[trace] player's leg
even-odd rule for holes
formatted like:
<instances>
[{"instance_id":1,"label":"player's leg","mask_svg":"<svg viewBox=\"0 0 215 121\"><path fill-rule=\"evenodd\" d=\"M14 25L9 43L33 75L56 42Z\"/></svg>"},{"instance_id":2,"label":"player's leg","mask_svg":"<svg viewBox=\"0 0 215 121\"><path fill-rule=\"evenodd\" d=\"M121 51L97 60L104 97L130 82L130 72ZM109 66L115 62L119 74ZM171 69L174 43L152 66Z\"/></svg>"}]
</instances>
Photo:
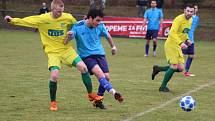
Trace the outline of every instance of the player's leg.
<instances>
[{"instance_id":1,"label":"player's leg","mask_svg":"<svg viewBox=\"0 0 215 121\"><path fill-rule=\"evenodd\" d=\"M50 99L51 101L50 106L50 110L55 111L58 109L57 106L56 98L57 88L57 80L59 75L59 71L61 66L61 64L58 54L48 54L48 66L50 73L49 89L50 95Z\"/></svg>"},{"instance_id":2,"label":"player's leg","mask_svg":"<svg viewBox=\"0 0 215 121\"><path fill-rule=\"evenodd\" d=\"M158 30L153 30L152 36L153 40L153 56L156 57L156 54L157 44Z\"/></svg>"},{"instance_id":3,"label":"player's leg","mask_svg":"<svg viewBox=\"0 0 215 121\"><path fill-rule=\"evenodd\" d=\"M192 61L194 57L194 44L192 44L192 45L188 47L187 52L188 55L185 66L185 71L184 75L187 76L195 76L195 75L190 73L189 70L192 63Z\"/></svg>"},{"instance_id":4,"label":"player's leg","mask_svg":"<svg viewBox=\"0 0 215 121\"><path fill-rule=\"evenodd\" d=\"M167 62L170 63L170 67L168 69L165 74L161 85L159 89L159 91L165 92L169 92L169 90L167 86L167 85L169 81L172 77L175 72L179 72L183 71L183 67L182 69L184 61L184 60L182 52L179 48L179 51L178 49L171 46L165 45L165 51Z\"/></svg>"},{"instance_id":5,"label":"player's leg","mask_svg":"<svg viewBox=\"0 0 215 121\"><path fill-rule=\"evenodd\" d=\"M151 34L151 30L147 30L146 35L146 39L145 52L145 57L148 57L150 45L148 44L150 44Z\"/></svg>"},{"instance_id":6,"label":"player's leg","mask_svg":"<svg viewBox=\"0 0 215 121\"><path fill-rule=\"evenodd\" d=\"M59 67L55 66L51 66L53 67L50 67L51 75L49 85L50 99L51 99L50 110L55 111L58 109L57 106L56 98L57 86L57 81L59 74Z\"/></svg>"}]
</instances>

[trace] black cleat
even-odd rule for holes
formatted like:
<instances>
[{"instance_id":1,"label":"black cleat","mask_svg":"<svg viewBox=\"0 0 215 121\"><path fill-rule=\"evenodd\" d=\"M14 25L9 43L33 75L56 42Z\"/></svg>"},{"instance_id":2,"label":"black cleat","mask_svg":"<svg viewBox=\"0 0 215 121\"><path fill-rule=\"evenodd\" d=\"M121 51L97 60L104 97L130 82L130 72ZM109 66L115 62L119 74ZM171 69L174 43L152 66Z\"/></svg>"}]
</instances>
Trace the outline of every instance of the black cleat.
<instances>
[{"instance_id":1,"label":"black cleat","mask_svg":"<svg viewBox=\"0 0 215 121\"><path fill-rule=\"evenodd\" d=\"M120 102L120 103L123 102L124 98L122 96L119 92L117 92L114 94L114 98Z\"/></svg>"},{"instance_id":2,"label":"black cleat","mask_svg":"<svg viewBox=\"0 0 215 121\"><path fill-rule=\"evenodd\" d=\"M103 104L102 101L95 101L94 103L93 101L93 106L97 108L103 109L107 109L106 108Z\"/></svg>"},{"instance_id":3,"label":"black cleat","mask_svg":"<svg viewBox=\"0 0 215 121\"><path fill-rule=\"evenodd\" d=\"M159 92L169 92L170 91L168 87L163 87L165 88L160 87L159 90Z\"/></svg>"},{"instance_id":4,"label":"black cleat","mask_svg":"<svg viewBox=\"0 0 215 121\"><path fill-rule=\"evenodd\" d=\"M157 65L155 65L154 64L152 73L151 77L152 75L152 80L154 80L156 75L159 73L159 70Z\"/></svg>"}]
</instances>

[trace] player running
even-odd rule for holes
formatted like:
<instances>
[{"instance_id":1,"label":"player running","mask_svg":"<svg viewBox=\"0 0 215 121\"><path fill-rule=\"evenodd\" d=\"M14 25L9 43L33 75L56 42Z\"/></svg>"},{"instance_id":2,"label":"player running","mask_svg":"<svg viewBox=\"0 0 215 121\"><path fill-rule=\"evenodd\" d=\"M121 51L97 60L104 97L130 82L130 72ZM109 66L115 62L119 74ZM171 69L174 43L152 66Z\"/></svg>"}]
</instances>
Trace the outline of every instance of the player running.
<instances>
[{"instance_id":1,"label":"player running","mask_svg":"<svg viewBox=\"0 0 215 121\"><path fill-rule=\"evenodd\" d=\"M168 92L170 91L168 87L167 88L167 83L168 83L172 76L175 72L182 72L184 68L184 59L183 55L182 50L186 48L191 45L192 42L190 41L188 36L191 26L192 20L192 16L194 12L194 8L193 5L186 5L184 9L184 14L182 14L176 17L173 22L169 35L165 43L164 47L167 61L170 65L171 66L165 66L163 67L155 65L153 66L152 79L153 80L158 73L162 71L165 71L165 73L163 81L159 89L160 92ZM185 43L185 41L188 45L188 46Z\"/></svg>"}]
</instances>

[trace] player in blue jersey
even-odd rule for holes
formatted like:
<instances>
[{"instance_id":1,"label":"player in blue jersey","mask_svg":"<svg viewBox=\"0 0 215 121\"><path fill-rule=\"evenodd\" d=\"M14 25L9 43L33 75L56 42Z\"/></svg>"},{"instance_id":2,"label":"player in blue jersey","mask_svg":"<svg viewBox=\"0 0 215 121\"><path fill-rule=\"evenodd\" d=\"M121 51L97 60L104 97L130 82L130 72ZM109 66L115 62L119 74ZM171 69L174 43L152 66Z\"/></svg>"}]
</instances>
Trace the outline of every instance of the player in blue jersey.
<instances>
[{"instance_id":1,"label":"player in blue jersey","mask_svg":"<svg viewBox=\"0 0 215 121\"><path fill-rule=\"evenodd\" d=\"M195 76L195 75L190 73L189 71L192 61L194 57L194 34L197 27L199 23L199 17L197 15L198 9L198 5L194 5L194 15L192 17L192 24L191 29L189 33L189 37L192 42L192 45L187 48L188 49L183 49L183 53L184 55L188 55L185 66L185 69L184 76Z\"/></svg>"},{"instance_id":2,"label":"player in blue jersey","mask_svg":"<svg viewBox=\"0 0 215 121\"><path fill-rule=\"evenodd\" d=\"M161 26L163 22L163 14L162 9L159 9L155 6L157 6L157 1L155 0L151 0L151 4L150 2L151 8L147 10L146 11L144 15L143 27L144 26L146 25L146 22L148 22L147 25L146 40L147 40L145 47L145 57L148 57L149 45L151 39L153 39L153 56L156 56L157 41L158 33L160 28L160 24Z\"/></svg>"},{"instance_id":3,"label":"player in blue jersey","mask_svg":"<svg viewBox=\"0 0 215 121\"><path fill-rule=\"evenodd\" d=\"M66 45L70 39L75 38L76 40L77 49L78 53L85 63L90 73L95 75L97 78L100 84L99 86L97 95L102 96L104 95L105 90L106 90L111 94L113 95L115 99L122 103L123 99L122 95L113 88L111 83L109 81L110 79L108 65L105 55L105 51L102 45L101 38L103 35L107 40L111 47L111 51L113 55L115 55L117 51L117 49L112 39L105 26L101 21L104 15L102 11L103 10L91 9L90 9L87 15L87 19L85 20L80 21L72 27L72 28L68 33L68 38L64 41ZM93 105L102 109L106 109L105 108L101 101L96 101Z\"/></svg>"}]
</instances>

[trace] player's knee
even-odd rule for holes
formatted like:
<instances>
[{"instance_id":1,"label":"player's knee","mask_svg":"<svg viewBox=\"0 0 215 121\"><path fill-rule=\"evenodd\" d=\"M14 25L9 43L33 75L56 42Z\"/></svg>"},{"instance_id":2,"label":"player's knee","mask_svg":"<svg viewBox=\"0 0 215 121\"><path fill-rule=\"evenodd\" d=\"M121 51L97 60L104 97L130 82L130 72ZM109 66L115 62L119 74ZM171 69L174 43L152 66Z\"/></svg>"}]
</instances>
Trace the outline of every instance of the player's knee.
<instances>
[{"instance_id":1,"label":"player's knee","mask_svg":"<svg viewBox=\"0 0 215 121\"><path fill-rule=\"evenodd\" d=\"M80 62L77 64L77 68L81 73L85 73L88 72L87 66L83 63L85 62Z\"/></svg>"},{"instance_id":2,"label":"player's knee","mask_svg":"<svg viewBox=\"0 0 215 121\"><path fill-rule=\"evenodd\" d=\"M177 68L179 72L185 71L184 70L184 66L180 65L181 66L177 66L179 67Z\"/></svg>"},{"instance_id":3,"label":"player's knee","mask_svg":"<svg viewBox=\"0 0 215 121\"><path fill-rule=\"evenodd\" d=\"M52 74L51 76L51 80L56 82L58 78L58 74Z\"/></svg>"}]
</instances>

